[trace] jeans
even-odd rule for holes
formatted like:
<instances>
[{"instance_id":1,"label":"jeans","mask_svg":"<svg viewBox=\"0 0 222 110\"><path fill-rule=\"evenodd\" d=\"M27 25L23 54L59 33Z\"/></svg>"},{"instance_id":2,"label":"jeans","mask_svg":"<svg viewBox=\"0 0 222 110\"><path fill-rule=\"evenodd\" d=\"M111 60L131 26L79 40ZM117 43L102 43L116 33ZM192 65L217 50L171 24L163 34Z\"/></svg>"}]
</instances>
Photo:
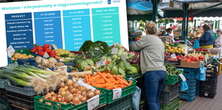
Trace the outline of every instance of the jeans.
<instances>
[{"instance_id":1,"label":"jeans","mask_svg":"<svg viewBox=\"0 0 222 110\"><path fill-rule=\"evenodd\" d=\"M144 81L146 102L146 107L147 105L148 110L160 110L160 100L159 100L161 92L164 87L164 81L166 74L166 72L164 71L149 71L144 74Z\"/></svg>"}]
</instances>

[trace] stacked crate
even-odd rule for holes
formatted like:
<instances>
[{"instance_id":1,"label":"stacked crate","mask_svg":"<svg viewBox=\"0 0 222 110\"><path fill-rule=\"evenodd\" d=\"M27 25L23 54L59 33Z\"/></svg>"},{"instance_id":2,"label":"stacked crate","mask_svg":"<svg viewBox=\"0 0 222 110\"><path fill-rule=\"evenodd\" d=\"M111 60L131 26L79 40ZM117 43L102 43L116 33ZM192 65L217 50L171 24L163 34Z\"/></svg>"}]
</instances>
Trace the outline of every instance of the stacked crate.
<instances>
[{"instance_id":1,"label":"stacked crate","mask_svg":"<svg viewBox=\"0 0 222 110\"><path fill-rule=\"evenodd\" d=\"M11 110L9 109L16 110L33 110L34 108L34 95L35 93L33 89L29 87L18 87L13 85L7 80L0 79L0 110ZM1 104L5 105L4 106L4 107L8 107L8 109L3 109Z\"/></svg>"},{"instance_id":2,"label":"stacked crate","mask_svg":"<svg viewBox=\"0 0 222 110\"><path fill-rule=\"evenodd\" d=\"M177 98L169 102L169 104L161 104L161 110L179 110L181 108L182 104L182 103L179 98Z\"/></svg>"},{"instance_id":3,"label":"stacked crate","mask_svg":"<svg viewBox=\"0 0 222 110\"><path fill-rule=\"evenodd\" d=\"M160 100L161 106L161 110L175 110L179 109L181 104L180 105L181 101L180 103L178 96L179 98L179 84L174 84L176 85L165 85L165 87L161 94Z\"/></svg>"},{"instance_id":4,"label":"stacked crate","mask_svg":"<svg viewBox=\"0 0 222 110\"><path fill-rule=\"evenodd\" d=\"M198 67L197 69L193 68L184 68L184 75L187 81L188 86L188 90L182 92L181 91L179 96L182 100L191 101L195 100L195 99L197 95L197 91L198 87L197 86L198 83L196 79L197 74L201 71L200 70Z\"/></svg>"},{"instance_id":5,"label":"stacked crate","mask_svg":"<svg viewBox=\"0 0 222 110\"><path fill-rule=\"evenodd\" d=\"M213 64L212 66L208 67L210 66L207 67L206 76L206 81L200 81L200 87L199 96L211 98L214 98L216 94L217 86L217 69L216 65L214 66Z\"/></svg>"}]
</instances>

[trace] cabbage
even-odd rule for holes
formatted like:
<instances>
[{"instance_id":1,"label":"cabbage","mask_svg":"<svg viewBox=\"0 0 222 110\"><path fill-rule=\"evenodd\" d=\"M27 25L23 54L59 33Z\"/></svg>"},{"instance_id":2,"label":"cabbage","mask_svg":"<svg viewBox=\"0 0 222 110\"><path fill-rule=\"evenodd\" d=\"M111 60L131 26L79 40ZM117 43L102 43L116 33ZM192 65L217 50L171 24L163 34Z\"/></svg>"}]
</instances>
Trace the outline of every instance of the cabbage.
<instances>
[{"instance_id":1,"label":"cabbage","mask_svg":"<svg viewBox=\"0 0 222 110\"><path fill-rule=\"evenodd\" d=\"M94 66L94 62L90 59L80 59L76 62L78 67L78 68L82 70L89 70L93 67L91 66Z\"/></svg>"},{"instance_id":2,"label":"cabbage","mask_svg":"<svg viewBox=\"0 0 222 110\"><path fill-rule=\"evenodd\" d=\"M130 74L138 74L138 69L136 67L132 66L131 66L126 69L128 70L127 73Z\"/></svg>"},{"instance_id":3,"label":"cabbage","mask_svg":"<svg viewBox=\"0 0 222 110\"><path fill-rule=\"evenodd\" d=\"M119 67L118 71L120 75L125 76L126 74L124 70L120 68Z\"/></svg>"},{"instance_id":4,"label":"cabbage","mask_svg":"<svg viewBox=\"0 0 222 110\"><path fill-rule=\"evenodd\" d=\"M119 67L124 70L126 69L125 64L123 61L119 63Z\"/></svg>"},{"instance_id":5,"label":"cabbage","mask_svg":"<svg viewBox=\"0 0 222 110\"><path fill-rule=\"evenodd\" d=\"M119 72L118 67L117 66L113 66L111 72L114 74L118 74Z\"/></svg>"}]
</instances>

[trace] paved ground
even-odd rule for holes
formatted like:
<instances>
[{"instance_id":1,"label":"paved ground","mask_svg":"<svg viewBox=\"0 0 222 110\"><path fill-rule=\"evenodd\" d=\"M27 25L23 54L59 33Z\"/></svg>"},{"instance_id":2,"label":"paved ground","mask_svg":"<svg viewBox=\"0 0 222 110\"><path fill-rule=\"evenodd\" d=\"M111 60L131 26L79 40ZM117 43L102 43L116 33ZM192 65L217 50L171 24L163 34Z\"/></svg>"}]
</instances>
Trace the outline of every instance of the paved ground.
<instances>
[{"instance_id":1,"label":"paved ground","mask_svg":"<svg viewBox=\"0 0 222 110\"><path fill-rule=\"evenodd\" d=\"M198 97L195 101L191 102L186 102L182 108L182 109L179 110L222 110L222 76L221 74L218 78L218 85L217 94L214 99L210 99L206 98Z\"/></svg>"}]
</instances>

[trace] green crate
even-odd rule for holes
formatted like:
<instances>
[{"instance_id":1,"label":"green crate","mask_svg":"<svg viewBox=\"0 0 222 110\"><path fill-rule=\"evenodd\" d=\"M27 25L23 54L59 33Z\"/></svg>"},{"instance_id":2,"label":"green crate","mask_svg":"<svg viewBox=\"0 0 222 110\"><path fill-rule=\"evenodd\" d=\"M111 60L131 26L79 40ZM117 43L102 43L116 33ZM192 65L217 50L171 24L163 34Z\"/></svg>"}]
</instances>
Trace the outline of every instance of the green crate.
<instances>
[{"instance_id":1,"label":"green crate","mask_svg":"<svg viewBox=\"0 0 222 110\"><path fill-rule=\"evenodd\" d=\"M7 81L6 79L0 79L0 89L4 89Z\"/></svg>"},{"instance_id":2,"label":"green crate","mask_svg":"<svg viewBox=\"0 0 222 110\"><path fill-rule=\"evenodd\" d=\"M87 102L77 105L73 106L75 105L69 104L64 104L60 103L47 100L44 99L43 96L35 96L34 99L34 106L35 110L87 110ZM107 101L105 100L107 100L105 96L106 96L106 94L102 94L101 96L100 94L100 105L106 104Z\"/></svg>"},{"instance_id":3,"label":"green crate","mask_svg":"<svg viewBox=\"0 0 222 110\"><path fill-rule=\"evenodd\" d=\"M169 85L174 85L178 83L179 81L179 77L177 76L169 76L171 77L167 77L164 82L164 84Z\"/></svg>"},{"instance_id":4,"label":"green crate","mask_svg":"<svg viewBox=\"0 0 222 110\"><path fill-rule=\"evenodd\" d=\"M132 103L132 95L128 95L128 96L120 98L116 100L112 103L111 104L107 104L107 105L103 107L98 109L99 110L133 110Z\"/></svg>"},{"instance_id":5,"label":"green crate","mask_svg":"<svg viewBox=\"0 0 222 110\"><path fill-rule=\"evenodd\" d=\"M161 106L161 110L179 110L179 109L182 105L182 103L178 97L177 99L175 99L168 104L162 104Z\"/></svg>"},{"instance_id":6,"label":"green crate","mask_svg":"<svg viewBox=\"0 0 222 110\"><path fill-rule=\"evenodd\" d=\"M121 97L124 97L130 95L134 93L136 89L136 81L135 80L131 80L133 81L132 84L132 85L122 89L122 92ZM97 88L100 90L104 92L105 93L106 93L107 100L107 104L109 104L115 101L116 100L118 99L113 100L113 90L110 90L102 88Z\"/></svg>"}]
</instances>

